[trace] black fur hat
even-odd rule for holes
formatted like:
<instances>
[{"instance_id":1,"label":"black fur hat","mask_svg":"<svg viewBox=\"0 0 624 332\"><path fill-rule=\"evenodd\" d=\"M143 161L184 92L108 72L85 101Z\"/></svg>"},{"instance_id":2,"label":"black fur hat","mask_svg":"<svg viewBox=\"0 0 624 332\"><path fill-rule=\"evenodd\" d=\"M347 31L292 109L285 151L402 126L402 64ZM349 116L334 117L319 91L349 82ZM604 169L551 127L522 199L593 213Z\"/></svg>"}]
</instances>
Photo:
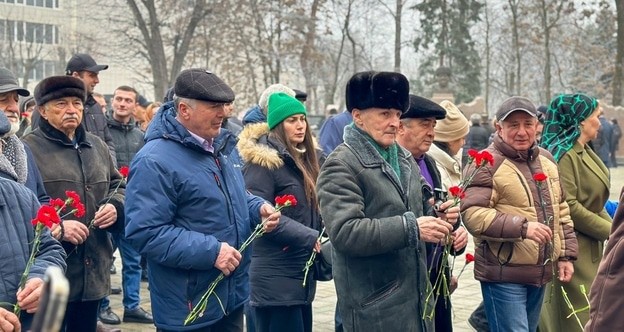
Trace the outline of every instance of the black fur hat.
<instances>
[{"instance_id":1,"label":"black fur hat","mask_svg":"<svg viewBox=\"0 0 624 332\"><path fill-rule=\"evenodd\" d=\"M38 106L42 106L49 101L65 97L73 96L81 99L83 103L86 101L86 88L82 80L71 76L51 76L43 80L35 87L34 94L35 101Z\"/></svg>"},{"instance_id":2,"label":"black fur hat","mask_svg":"<svg viewBox=\"0 0 624 332\"><path fill-rule=\"evenodd\" d=\"M392 72L382 72L368 71L357 73L352 76L346 86L346 106L350 113L355 108L362 110L374 107L388 109L397 109L405 112L409 106L409 83L406 77L400 73Z\"/></svg>"},{"instance_id":3,"label":"black fur hat","mask_svg":"<svg viewBox=\"0 0 624 332\"><path fill-rule=\"evenodd\" d=\"M428 99L418 96L410 94L409 97L409 108L401 117L402 119L407 118L429 118L433 117L439 120L444 119L446 115L446 111L443 107L436 103Z\"/></svg>"}]
</instances>

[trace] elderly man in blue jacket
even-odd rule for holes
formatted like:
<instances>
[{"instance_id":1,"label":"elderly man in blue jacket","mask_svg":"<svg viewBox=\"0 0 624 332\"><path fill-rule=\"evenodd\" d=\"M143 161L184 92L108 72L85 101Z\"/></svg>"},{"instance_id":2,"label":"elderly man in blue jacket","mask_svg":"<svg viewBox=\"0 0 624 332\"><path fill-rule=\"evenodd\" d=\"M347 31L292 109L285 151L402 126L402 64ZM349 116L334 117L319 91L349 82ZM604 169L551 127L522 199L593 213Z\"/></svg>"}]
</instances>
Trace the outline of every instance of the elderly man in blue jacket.
<instances>
[{"instance_id":1,"label":"elderly man in blue jacket","mask_svg":"<svg viewBox=\"0 0 624 332\"><path fill-rule=\"evenodd\" d=\"M241 253L237 250L258 223L265 217L265 231L272 231L277 225L280 215L271 204L246 192L235 138L231 132L220 127L225 117L225 106L234 100L234 94L230 87L214 74L202 69L189 69L179 73L174 86L174 100L162 106L146 133L146 144L137 154L131 165L126 197L126 238L147 258L153 316L158 331L243 331L243 306L248 298L248 267L250 259L250 251ZM185 319L207 289L221 272L227 277L216 286L216 296L210 296L204 313L188 326L184 326Z\"/></svg>"}]
</instances>

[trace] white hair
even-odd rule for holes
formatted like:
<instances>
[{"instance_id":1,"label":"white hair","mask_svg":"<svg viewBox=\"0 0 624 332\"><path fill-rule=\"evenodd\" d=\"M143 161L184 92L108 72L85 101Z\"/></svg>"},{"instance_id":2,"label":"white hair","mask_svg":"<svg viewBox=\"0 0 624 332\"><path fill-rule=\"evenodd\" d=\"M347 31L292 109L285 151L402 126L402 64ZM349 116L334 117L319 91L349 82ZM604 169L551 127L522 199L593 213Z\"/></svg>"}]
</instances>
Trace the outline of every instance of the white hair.
<instances>
[{"instance_id":1,"label":"white hair","mask_svg":"<svg viewBox=\"0 0 624 332\"><path fill-rule=\"evenodd\" d=\"M258 103L261 109L266 117L268 110L268 102L269 98L272 94L281 92L293 97L296 95L295 91L288 87L282 84L274 84L266 88L262 93L259 99Z\"/></svg>"}]
</instances>

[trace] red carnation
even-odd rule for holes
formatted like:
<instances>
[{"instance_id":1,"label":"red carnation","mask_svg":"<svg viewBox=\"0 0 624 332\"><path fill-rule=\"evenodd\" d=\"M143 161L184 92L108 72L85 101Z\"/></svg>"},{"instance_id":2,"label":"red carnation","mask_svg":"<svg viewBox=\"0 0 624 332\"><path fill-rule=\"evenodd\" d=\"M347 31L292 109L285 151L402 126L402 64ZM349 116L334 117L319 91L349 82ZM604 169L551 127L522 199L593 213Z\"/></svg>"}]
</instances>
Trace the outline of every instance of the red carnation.
<instances>
[{"instance_id":1,"label":"red carnation","mask_svg":"<svg viewBox=\"0 0 624 332\"><path fill-rule=\"evenodd\" d=\"M461 199L462 199L465 197L465 193L462 188L461 188L458 186L451 186L448 191L452 197L455 197Z\"/></svg>"},{"instance_id":2,"label":"red carnation","mask_svg":"<svg viewBox=\"0 0 624 332\"><path fill-rule=\"evenodd\" d=\"M473 159L477 159L477 158L479 154L479 152L477 150L473 149L469 149L468 152L468 156Z\"/></svg>"},{"instance_id":3,"label":"red carnation","mask_svg":"<svg viewBox=\"0 0 624 332\"><path fill-rule=\"evenodd\" d=\"M465 257L465 261L467 265L468 264L472 262L474 262L475 259L473 254L469 253L466 253Z\"/></svg>"},{"instance_id":4,"label":"red carnation","mask_svg":"<svg viewBox=\"0 0 624 332\"><path fill-rule=\"evenodd\" d=\"M493 166L494 160L493 155L487 151L482 151L480 154L482 163L484 161L490 164L490 166ZM485 164L486 163L482 164L485 165ZM481 165L480 163L479 165Z\"/></svg>"},{"instance_id":5,"label":"red carnation","mask_svg":"<svg viewBox=\"0 0 624 332\"><path fill-rule=\"evenodd\" d=\"M122 166L119 170L119 171L124 178L128 178L129 174L129 167L127 166Z\"/></svg>"},{"instance_id":6,"label":"red carnation","mask_svg":"<svg viewBox=\"0 0 624 332\"><path fill-rule=\"evenodd\" d=\"M49 205L50 205L59 211L61 211L64 209L65 205L65 201L61 200L63 199L56 198L55 199L51 199Z\"/></svg>"},{"instance_id":7,"label":"red carnation","mask_svg":"<svg viewBox=\"0 0 624 332\"><path fill-rule=\"evenodd\" d=\"M73 205L74 204L77 202L80 202L80 196L74 191L69 191L69 190L65 192L67 196L71 201L69 203Z\"/></svg>"},{"instance_id":8,"label":"red carnation","mask_svg":"<svg viewBox=\"0 0 624 332\"><path fill-rule=\"evenodd\" d=\"M37 213L37 219L33 220L33 224L41 223L50 229L54 224L57 224L61 222L60 216L58 214L56 210L53 206L49 205L44 205L40 207Z\"/></svg>"},{"instance_id":9,"label":"red carnation","mask_svg":"<svg viewBox=\"0 0 624 332\"><path fill-rule=\"evenodd\" d=\"M289 194L281 196L277 196L275 199L276 207L278 207L293 206L297 204L297 201L294 195Z\"/></svg>"},{"instance_id":10,"label":"red carnation","mask_svg":"<svg viewBox=\"0 0 624 332\"><path fill-rule=\"evenodd\" d=\"M78 218L80 218L84 216L86 212L84 204L83 204L80 202L79 202L73 206L76 211L75 211L74 215Z\"/></svg>"},{"instance_id":11,"label":"red carnation","mask_svg":"<svg viewBox=\"0 0 624 332\"><path fill-rule=\"evenodd\" d=\"M546 174L540 172L533 175L533 179L538 182L542 182L546 181L548 177L547 176Z\"/></svg>"}]
</instances>

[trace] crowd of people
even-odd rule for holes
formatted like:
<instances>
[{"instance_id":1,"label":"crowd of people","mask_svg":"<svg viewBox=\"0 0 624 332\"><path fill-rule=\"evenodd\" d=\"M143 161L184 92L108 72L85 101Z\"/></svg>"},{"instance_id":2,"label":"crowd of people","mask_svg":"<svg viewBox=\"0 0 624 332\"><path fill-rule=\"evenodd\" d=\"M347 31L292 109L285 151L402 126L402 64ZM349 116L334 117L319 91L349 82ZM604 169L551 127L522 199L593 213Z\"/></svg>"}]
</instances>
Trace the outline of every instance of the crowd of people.
<instances>
[{"instance_id":1,"label":"crowd of people","mask_svg":"<svg viewBox=\"0 0 624 332\"><path fill-rule=\"evenodd\" d=\"M624 212L620 203L614 218L605 209L610 193L609 167L616 167L614 156L621 133L616 122L606 124L599 101L585 94L564 94L554 97L548 106L538 107L526 97L512 96L498 106L492 124L477 113L468 118L450 101L437 102L410 93L409 79L400 73L368 71L353 74L345 88L345 110L326 119L316 138L307 119L306 93L277 83L268 87L240 121L232 115L235 92L216 74L198 67L181 71L162 104L148 102L131 86L119 85L109 103L94 91L100 71L108 69L86 54L76 54L67 62L66 75L46 77L32 92L20 87L14 73L0 67L0 211L2 222L0 303L0 331L27 331L38 308L45 269L53 265L63 269L71 287L61 331L113 331L120 322L155 324L157 331L312 331L317 274L304 272L314 256L327 255L320 242L324 232L330 238L332 270L336 292L335 331L453 331L453 318L450 294L460 286L447 261L463 253L471 235L475 242L474 277L480 282L483 302L469 321L478 331L601 331L624 323L618 315L624 305L617 295L621 250L618 246ZM77 194L84 205L84 215L71 215L45 230L25 285L19 285L33 247L33 221L40 207L69 194ZM114 251L118 249L122 267L123 318L110 308L111 271ZM149 283L152 314L140 306L140 283L145 272ZM276 197L294 197L283 210L276 208ZM591 300L591 307L570 317L571 308L584 308ZM259 232L248 251L240 247ZM200 315L187 318L200 305ZM13 304L20 305L22 313L13 312Z\"/></svg>"}]
</instances>

